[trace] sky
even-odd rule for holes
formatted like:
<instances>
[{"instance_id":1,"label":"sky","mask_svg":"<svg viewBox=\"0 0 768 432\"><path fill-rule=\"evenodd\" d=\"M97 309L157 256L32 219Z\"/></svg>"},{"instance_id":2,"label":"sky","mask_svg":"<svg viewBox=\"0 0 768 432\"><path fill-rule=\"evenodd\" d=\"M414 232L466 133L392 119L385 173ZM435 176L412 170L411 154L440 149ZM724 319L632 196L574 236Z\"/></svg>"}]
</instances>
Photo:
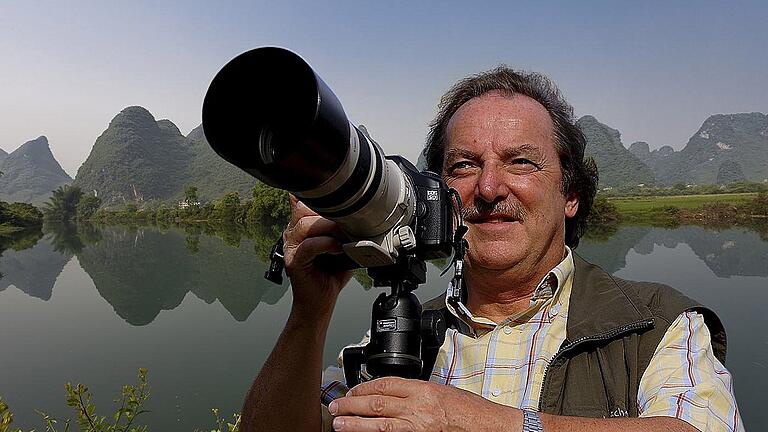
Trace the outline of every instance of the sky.
<instances>
[{"instance_id":1,"label":"sky","mask_svg":"<svg viewBox=\"0 0 768 432\"><path fill-rule=\"evenodd\" d=\"M133 105L145 106L157 119L170 118L185 135L201 123L201 103L212 77L228 61L243 51L262 46L281 46L299 53L335 91L351 121L365 125L387 154L401 154L415 162L442 94L459 78L505 64L517 69L541 72L554 79L579 116L589 114L621 132L624 145L646 140L652 150L668 144L679 151L707 117L715 113L768 112L768 2L600 1L527 2L405 1L264 1L220 2L77 1L61 2L0 0L0 147L8 152L41 135L47 136L54 156L73 178L95 141L121 109Z\"/></svg>"}]
</instances>

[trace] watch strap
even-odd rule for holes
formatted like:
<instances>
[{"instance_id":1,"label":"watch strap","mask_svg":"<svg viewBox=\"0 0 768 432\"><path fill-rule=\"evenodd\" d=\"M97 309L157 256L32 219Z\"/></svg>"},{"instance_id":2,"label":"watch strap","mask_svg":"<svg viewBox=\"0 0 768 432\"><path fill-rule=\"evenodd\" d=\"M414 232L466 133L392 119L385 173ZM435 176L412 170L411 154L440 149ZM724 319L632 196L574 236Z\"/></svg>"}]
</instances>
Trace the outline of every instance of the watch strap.
<instances>
[{"instance_id":1,"label":"watch strap","mask_svg":"<svg viewBox=\"0 0 768 432\"><path fill-rule=\"evenodd\" d=\"M540 416L538 412L529 410L522 410L523 414L523 432L543 432L543 428Z\"/></svg>"}]
</instances>

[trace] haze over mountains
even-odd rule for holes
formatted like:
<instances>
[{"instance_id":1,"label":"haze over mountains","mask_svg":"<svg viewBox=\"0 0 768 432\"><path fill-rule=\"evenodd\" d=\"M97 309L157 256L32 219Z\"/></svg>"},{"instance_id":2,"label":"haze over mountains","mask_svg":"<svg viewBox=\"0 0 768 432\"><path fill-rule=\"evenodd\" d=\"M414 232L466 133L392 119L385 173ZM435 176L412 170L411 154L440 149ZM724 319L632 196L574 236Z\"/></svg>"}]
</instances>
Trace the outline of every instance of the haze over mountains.
<instances>
[{"instance_id":1,"label":"haze over mountains","mask_svg":"<svg viewBox=\"0 0 768 432\"><path fill-rule=\"evenodd\" d=\"M43 136L28 142L9 154L0 149L0 199L6 201L23 201L39 205L50 197L52 190L70 183L98 196L105 207L119 207L129 202L142 203L153 201L175 202L182 198L186 187L196 185L201 202L209 201L236 190L242 198L249 198L252 189L259 181L220 158L207 144L201 125L194 129L185 137L169 119L156 120L147 109L137 106L126 108L116 115L96 141L88 157L79 169L74 180L65 173L50 151L47 138ZM648 142L634 142L627 148L621 140L621 133L588 114L576 122L587 138L586 153L594 158L600 170L600 188L645 185L670 186L676 184L724 184L741 180L761 182L768 180L768 115L760 113L716 114L705 120L681 151L675 151L669 144L651 151ZM423 168L423 156L416 165Z\"/></svg>"}]
</instances>

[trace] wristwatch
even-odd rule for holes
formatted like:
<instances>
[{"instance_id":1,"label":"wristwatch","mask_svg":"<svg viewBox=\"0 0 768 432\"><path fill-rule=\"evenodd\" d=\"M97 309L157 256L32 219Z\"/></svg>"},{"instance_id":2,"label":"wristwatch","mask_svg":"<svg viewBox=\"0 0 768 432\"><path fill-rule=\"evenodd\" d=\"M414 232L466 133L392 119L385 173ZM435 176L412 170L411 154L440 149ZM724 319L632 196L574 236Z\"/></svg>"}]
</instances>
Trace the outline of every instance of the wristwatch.
<instances>
[{"instance_id":1,"label":"wristwatch","mask_svg":"<svg viewBox=\"0 0 768 432\"><path fill-rule=\"evenodd\" d=\"M540 416L538 412L529 410L523 410L523 432L543 432L543 428Z\"/></svg>"}]
</instances>

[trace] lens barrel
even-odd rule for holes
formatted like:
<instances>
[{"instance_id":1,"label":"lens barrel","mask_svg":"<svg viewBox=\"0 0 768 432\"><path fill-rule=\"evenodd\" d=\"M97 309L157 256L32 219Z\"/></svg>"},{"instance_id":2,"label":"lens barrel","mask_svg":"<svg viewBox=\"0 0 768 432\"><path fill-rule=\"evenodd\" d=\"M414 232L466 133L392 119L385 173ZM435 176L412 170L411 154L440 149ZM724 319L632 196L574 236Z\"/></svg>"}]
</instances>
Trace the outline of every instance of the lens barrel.
<instances>
[{"instance_id":1,"label":"lens barrel","mask_svg":"<svg viewBox=\"0 0 768 432\"><path fill-rule=\"evenodd\" d=\"M227 63L212 81L203 103L203 129L209 143L220 156L271 186L295 192L314 188L330 179L341 166L348 153L349 123L340 103L334 94L306 62L293 52L275 47L266 47L245 52Z\"/></svg>"},{"instance_id":2,"label":"lens barrel","mask_svg":"<svg viewBox=\"0 0 768 432\"><path fill-rule=\"evenodd\" d=\"M210 145L221 157L271 186L290 191L314 211L337 222L351 238L364 239L383 234L399 224L408 224L414 213L415 197L407 176L391 161L386 159L380 148L350 123L338 98L306 62L293 52L278 47L265 47L245 52L227 63L212 81L203 103L203 130Z\"/></svg>"}]
</instances>

